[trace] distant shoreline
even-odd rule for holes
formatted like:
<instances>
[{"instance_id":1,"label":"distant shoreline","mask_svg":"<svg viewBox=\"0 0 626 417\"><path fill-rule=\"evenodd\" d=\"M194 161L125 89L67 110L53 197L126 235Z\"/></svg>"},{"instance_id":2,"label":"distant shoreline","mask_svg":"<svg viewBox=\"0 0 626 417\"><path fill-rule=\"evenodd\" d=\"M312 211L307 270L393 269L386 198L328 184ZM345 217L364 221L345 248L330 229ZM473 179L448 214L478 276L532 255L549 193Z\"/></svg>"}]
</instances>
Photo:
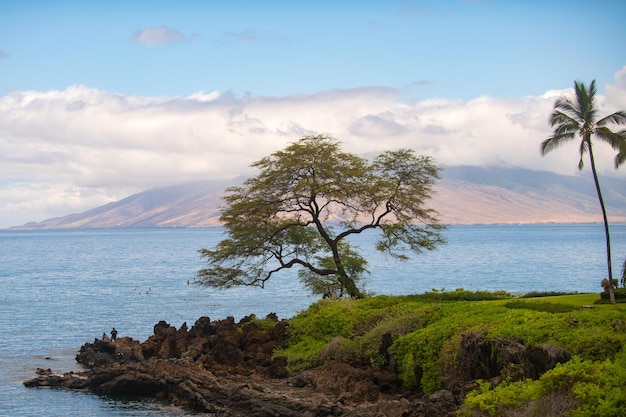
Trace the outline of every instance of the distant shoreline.
<instances>
[{"instance_id":1,"label":"distant shoreline","mask_svg":"<svg viewBox=\"0 0 626 417\"><path fill-rule=\"evenodd\" d=\"M0 231L40 231L83 230L108 230L157 229L161 230L174 229L214 229L223 228L223 225L197 226L128 226L116 227L112 226L92 227L36 227L24 225L22 226L12 226L8 228L0 229ZM546 226L569 225L603 225L601 221L578 222L564 221L562 222L521 222L499 223L452 223L448 224L442 223L449 227L468 226ZM626 225L626 219L618 221L609 221L609 227L616 225Z\"/></svg>"}]
</instances>

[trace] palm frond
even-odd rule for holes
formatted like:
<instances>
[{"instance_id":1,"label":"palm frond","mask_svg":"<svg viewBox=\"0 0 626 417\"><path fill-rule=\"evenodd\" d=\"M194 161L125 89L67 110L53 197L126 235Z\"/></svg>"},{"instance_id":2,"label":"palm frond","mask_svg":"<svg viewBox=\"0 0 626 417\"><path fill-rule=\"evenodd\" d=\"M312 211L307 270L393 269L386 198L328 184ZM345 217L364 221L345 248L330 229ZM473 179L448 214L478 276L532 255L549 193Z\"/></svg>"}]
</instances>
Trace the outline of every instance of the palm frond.
<instances>
[{"instance_id":1,"label":"palm frond","mask_svg":"<svg viewBox=\"0 0 626 417\"><path fill-rule=\"evenodd\" d=\"M575 103L574 103L569 99L563 99L557 100L554 106L554 112L550 119L552 125L554 125L553 119L556 117L560 117L565 119L578 120L582 119L580 114Z\"/></svg>"},{"instance_id":2,"label":"palm frond","mask_svg":"<svg viewBox=\"0 0 626 417\"><path fill-rule=\"evenodd\" d=\"M584 140L580 141L579 152L580 157L578 165L578 169L581 170L584 168L584 156L588 150L588 148L589 144Z\"/></svg>"},{"instance_id":3,"label":"palm frond","mask_svg":"<svg viewBox=\"0 0 626 417\"><path fill-rule=\"evenodd\" d=\"M572 115L566 110L562 109L556 109L556 106L554 111L551 115L549 120L552 127L553 126L563 124L579 125L580 123L579 119L578 119L576 114Z\"/></svg>"},{"instance_id":4,"label":"palm frond","mask_svg":"<svg viewBox=\"0 0 626 417\"><path fill-rule=\"evenodd\" d=\"M576 100L577 108L581 118L587 126L593 126L595 123L597 109L596 109L594 101L596 92L595 81L594 79L590 84L588 91L583 81L575 81Z\"/></svg>"},{"instance_id":5,"label":"palm frond","mask_svg":"<svg viewBox=\"0 0 626 417\"><path fill-rule=\"evenodd\" d=\"M612 148L616 150L622 148L626 142L626 130L615 132L605 126L597 127L595 134L597 138L609 144Z\"/></svg>"},{"instance_id":6,"label":"palm frond","mask_svg":"<svg viewBox=\"0 0 626 417\"><path fill-rule=\"evenodd\" d=\"M622 124L626 124L626 111L618 111L605 117L596 122L598 126L604 126L607 124L611 123L620 125Z\"/></svg>"},{"instance_id":7,"label":"palm frond","mask_svg":"<svg viewBox=\"0 0 626 417\"><path fill-rule=\"evenodd\" d=\"M624 142L623 142L619 149L620 149L614 160L616 170L619 166L620 166L626 162L626 141ZM626 130L621 131L617 133L626 137Z\"/></svg>"},{"instance_id":8,"label":"palm frond","mask_svg":"<svg viewBox=\"0 0 626 417\"><path fill-rule=\"evenodd\" d=\"M543 141L540 148L542 155L546 155L549 152L561 146L566 142L575 137L572 134L571 137L559 137L553 136Z\"/></svg>"},{"instance_id":9,"label":"palm frond","mask_svg":"<svg viewBox=\"0 0 626 417\"><path fill-rule=\"evenodd\" d=\"M562 124L556 127L554 131L554 136L559 137L565 136L563 137L575 136L580 130L580 125L576 123L570 123L568 124Z\"/></svg>"}]
</instances>

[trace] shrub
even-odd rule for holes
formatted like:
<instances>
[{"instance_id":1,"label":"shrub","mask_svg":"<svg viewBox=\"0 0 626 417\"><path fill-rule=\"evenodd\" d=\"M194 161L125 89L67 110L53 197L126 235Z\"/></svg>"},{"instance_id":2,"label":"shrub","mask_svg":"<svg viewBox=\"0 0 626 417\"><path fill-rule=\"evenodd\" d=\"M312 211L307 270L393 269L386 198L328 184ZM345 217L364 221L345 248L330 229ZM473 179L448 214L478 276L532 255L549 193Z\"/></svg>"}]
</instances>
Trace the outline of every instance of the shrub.
<instances>
[{"instance_id":1,"label":"shrub","mask_svg":"<svg viewBox=\"0 0 626 417\"><path fill-rule=\"evenodd\" d=\"M616 288L615 291L615 296L616 300L620 300L622 302L626 301L626 288ZM607 291L600 293L600 299L603 301L609 301L610 299L610 295L608 291Z\"/></svg>"},{"instance_id":2,"label":"shrub","mask_svg":"<svg viewBox=\"0 0 626 417\"><path fill-rule=\"evenodd\" d=\"M555 346L579 357L583 361L613 361L623 356L622 346L626 345L626 309L622 306L599 306L595 309L580 310L577 306L590 301L581 295L558 297L554 300L528 301L500 299L492 301L461 301L451 302L441 293L428 294L439 301L425 301L424 296L381 296L365 299L321 300L289 320L287 345L284 349L274 353L278 356L286 356L290 372L322 366L326 361L339 360L353 354L367 354L374 364L385 366L393 357L398 375L406 388L420 389L429 394L456 381L444 381L445 364L453 364L456 359L460 339L463 334L474 333L489 340L514 339L526 345ZM560 391L553 396L553 402L568 402L570 392ZM465 290L456 290L452 297L465 296ZM540 404L547 399L541 398L536 400L530 399L524 408L534 401ZM455 378L449 372L445 378ZM526 398L535 398L526 392ZM545 391L544 395L551 395L550 391Z\"/></svg>"},{"instance_id":3,"label":"shrub","mask_svg":"<svg viewBox=\"0 0 626 417\"><path fill-rule=\"evenodd\" d=\"M546 291L533 291L525 293L524 293L519 296L519 298L530 298L551 297L555 296L572 295L577 293L568 292Z\"/></svg>"},{"instance_id":4,"label":"shrub","mask_svg":"<svg viewBox=\"0 0 626 417\"><path fill-rule=\"evenodd\" d=\"M257 327L260 331L264 333L268 333L277 325L278 321L267 317L263 319L258 319L255 315L251 315L250 320L242 324L242 327L244 327L252 325Z\"/></svg>"},{"instance_id":5,"label":"shrub","mask_svg":"<svg viewBox=\"0 0 626 417\"><path fill-rule=\"evenodd\" d=\"M430 302L441 302L464 301L476 301L497 300L511 298L514 296L513 295L503 290L493 292L478 290L480 291L472 291L461 288L458 288L453 291L445 291L445 289L438 290L434 289L430 292L405 297L415 301Z\"/></svg>"},{"instance_id":6,"label":"shrub","mask_svg":"<svg viewBox=\"0 0 626 417\"><path fill-rule=\"evenodd\" d=\"M562 413L568 411L568 415L575 417L597 416L602 417L626 417L626 391L623 386L626 379L626 355L622 354L615 362L611 361L593 362L576 357L564 364L559 364L536 381L528 380L510 383L506 382L495 387L485 382L480 383L475 391L470 392L466 397L463 404L463 412L464 416L497 415L508 415L512 409L533 408L537 411L542 410L536 404L546 403L551 400L557 399L568 404L560 405L570 408L558 410Z\"/></svg>"},{"instance_id":7,"label":"shrub","mask_svg":"<svg viewBox=\"0 0 626 417\"><path fill-rule=\"evenodd\" d=\"M516 300L507 302L504 306L510 309L526 309L551 313L564 313L580 309L572 305L556 303L548 302L528 302Z\"/></svg>"},{"instance_id":8,"label":"shrub","mask_svg":"<svg viewBox=\"0 0 626 417\"><path fill-rule=\"evenodd\" d=\"M288 330L288 339L287 348L275 352L276 356L286 356L288 360L288 370L293 371L318 366L330 360L353 353L363 353L369 356L375 364L384 365L385 360L378 351L384 334L402 335L426 325L437 308L430 304L410 302L403 302L397 297L382 296L369 299L357 300L342 299L322 300L314 304L307 310L290 320Z\"/></svg>"}]
</instances>

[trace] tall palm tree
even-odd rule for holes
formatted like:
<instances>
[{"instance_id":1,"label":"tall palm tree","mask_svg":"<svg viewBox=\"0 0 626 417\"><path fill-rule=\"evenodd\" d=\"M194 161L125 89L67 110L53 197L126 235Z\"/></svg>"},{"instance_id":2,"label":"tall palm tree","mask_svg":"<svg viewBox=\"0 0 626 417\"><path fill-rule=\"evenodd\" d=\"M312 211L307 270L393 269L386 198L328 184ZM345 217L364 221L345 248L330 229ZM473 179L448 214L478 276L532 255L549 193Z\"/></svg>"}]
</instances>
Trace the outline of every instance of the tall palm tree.
<instances>
[{"instance_id":1,"label":"tall palm tree","mask_svg":"<svg viewBox=\"0 0 626 417\"><path fill-rule=\"evenodd\" d=\"M621 146L619 151L615 158L615 164L617 168L626 161L626 141L624 141ZM621 283L623 287L626 287L626 257L622 266L621 277ZM620 133L626 134L626 130L624 130Z\"/></svg>"},{"instance_id":2,"label":"tall palm tree","mask_svg":"<svg viewBox=\"0 0 626 417\"><path fill-rule=\"evenodd\" d=\"M595 105L596 86L594 79L588 88L581 82L575 81L575 101L567 98L557 100L554 105L554 110L550 117L550 124L554 128L553 135L541 143L541 154L545 155L552 150L573 139L578 136L581 140L579 147L580 160L578 166L580 170L584 167L583 157L588 152L592 172L602 212L605 230L610 302L615 304L615 294L613 282L611 262L611 250L609 229L606 211L598 179L593 152L592 136L608 144L619 152L615 159L616 168L626 160L623 150L626 146L626 129L616 133L609 128L607 124L626 124L626 111L618 111L599 120L596 120L597 109Z\"/></svg>"}]
</instances>

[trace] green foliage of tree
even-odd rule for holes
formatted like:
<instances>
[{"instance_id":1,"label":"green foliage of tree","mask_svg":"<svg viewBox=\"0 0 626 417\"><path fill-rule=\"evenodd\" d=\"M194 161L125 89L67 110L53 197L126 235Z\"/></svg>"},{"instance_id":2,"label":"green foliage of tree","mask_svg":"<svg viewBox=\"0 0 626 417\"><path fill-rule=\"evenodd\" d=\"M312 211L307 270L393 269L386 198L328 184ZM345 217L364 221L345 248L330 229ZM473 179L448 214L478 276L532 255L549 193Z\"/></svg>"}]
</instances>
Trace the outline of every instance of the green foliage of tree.
<instances>
[{"instance_id":1,"label":"green foliage of tree","mask_svg":"<svg viewBox=\"0 0 626 417\"><path fill-rule=\"evenodd\" d=\"M609 288L611 303L615 303L612 270L610 235L606 210L598 178L593 150L592 137L609 144L613 149L618 150L614 163L616 168L626 161L626 130L615 132L608 127L612 124L626 124L626 111L618 111L598 120L595 98L596 92L595 80L593 80L588 89L583 82L575 81L575 99L560 99L556 101L553 112L550 117L550 123L554 130L553 135L541 143L541 154L545 155L554 149L578 137L580 138L579 151L580 156L578 168L582 169L584 165L583 161L585 154L589 153L589 159L598 197L602 212L605 230Z\"/></svg>"},{"instance_id":2,"label":"green foliage of tree","mask_svg":"<svg viewBox=\"0 0 626 417\"><path fill-rule=\"evenodd\" d=\"M256 162L252 166L260 170L258 175L245 181L242 186L229 188L221 218L229 237L218 244L215 249L200 249L200 257L207 259L208 267L198 271L197 282L212 287L228 287L243 285L262 287L276 273L296 266L306 270L300 277L306 279L313 274L330 279L340 291L344 289L349 296L359 298L363 295L356 284L366 265L365 261L348 243L349 237L369 231L378 231L380 238L375 247L398 259L407 259L406 253L433 249L444 240L440 233L443 226L437 221L437 212L425 205L431 196L433 183L438 177L439 169L430 157L417 155L411 150L385 151L371 161L343 152L335 139L325 136L308 136ZM315 291L317 286L312 283L310 287Z\"/></svg>"}]
</instances>

